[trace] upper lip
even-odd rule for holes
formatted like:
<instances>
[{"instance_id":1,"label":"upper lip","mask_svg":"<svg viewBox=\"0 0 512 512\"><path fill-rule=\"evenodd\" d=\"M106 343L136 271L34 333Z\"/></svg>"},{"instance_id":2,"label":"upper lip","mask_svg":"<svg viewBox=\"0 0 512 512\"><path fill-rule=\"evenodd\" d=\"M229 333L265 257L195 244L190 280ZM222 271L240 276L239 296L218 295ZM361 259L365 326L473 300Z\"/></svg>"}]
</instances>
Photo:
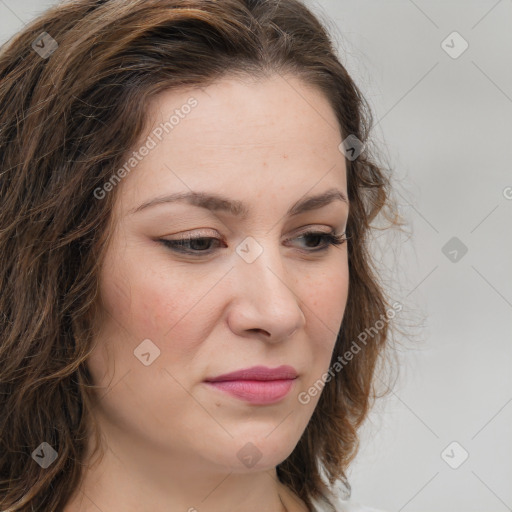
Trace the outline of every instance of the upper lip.
<instances>
[{"instance_id":1,"label":"upper lip","mask_svg":"<svg viewBox=\"0 0 512 512\"><path fill-rule=\"evenodd\" d=\"M294 379L297 377L297 373L295 369L288 365L283 365L275 368L269 368L265 366L256 366L249 368L243 369L217 376L204 379L208 382L230 381L239 380L251 380L264 381L277 380Z\"/></svg>"}]
</instances>

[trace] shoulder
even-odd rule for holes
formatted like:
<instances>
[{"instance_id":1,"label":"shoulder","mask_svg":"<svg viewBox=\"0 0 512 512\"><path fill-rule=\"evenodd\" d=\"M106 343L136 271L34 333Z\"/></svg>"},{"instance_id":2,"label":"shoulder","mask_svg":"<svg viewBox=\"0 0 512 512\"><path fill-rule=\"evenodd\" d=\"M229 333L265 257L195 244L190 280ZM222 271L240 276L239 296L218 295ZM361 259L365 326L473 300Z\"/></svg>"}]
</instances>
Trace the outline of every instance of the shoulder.
<instances>
[{"instance_id":1,"label":"shoulder","mask_svg":"<svg viewBox=\"0 0 512 512\"><path fill-rule=\"evenodd\" d=\"M371 507L358 504L359 503L347 502L338 502L336 510L340 512L385 512L385 511Z\"/></svg>"},{"instance_id":2,"label":"shoulder","mask_svg":"<svg viewBox=\"0 0 512 512\"><path fill-rule=\"evenodd\" d=\"M316 500L313 502L314 506L313 512L385 512L383 510L367 506L365 506L355 502L336 499L334 502L335 508L328 505L325 501L321 500Z\"/></svg>"}]
</instances>

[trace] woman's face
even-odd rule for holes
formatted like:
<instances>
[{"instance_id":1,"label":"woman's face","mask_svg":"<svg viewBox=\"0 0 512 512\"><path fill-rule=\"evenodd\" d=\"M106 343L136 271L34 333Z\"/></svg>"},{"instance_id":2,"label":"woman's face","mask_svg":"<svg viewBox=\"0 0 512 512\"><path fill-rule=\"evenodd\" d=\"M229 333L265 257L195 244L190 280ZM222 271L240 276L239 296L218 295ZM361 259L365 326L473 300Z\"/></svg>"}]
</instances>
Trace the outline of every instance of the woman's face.
<instances>
[{"instance_id":1,"label":"woman's face","mask_svg":"<svg viewBox=\"0 0 512 512\"><path fill-rule=\"evenodd\" d=\"M292 452L311 417L320 395L313 395L308 402L298 399L327 372L346 304L349 278L346 244L330 245L326 233L345 233L349 205L334 194L326 202L309 200L335 190L347 197L345 157L339 148L341 138L335 114L322 94L296 78L275 76L255 83L226 78L202 90L161 92L150 104L150 126L137 146L123 178L117 186L116 226L101 274L101 296L104 315L99 325L98 344L88 364L95 383L104 387L96 414L111 449L122 458L137 453L150 472L162 460L172 460L183 471L211 468L216 471L248 472L277 466ZM256 366L277 367L291 365L298 376L292 380L270 383L236 382L212 385L205 379ZM160 202L140 209L143 204L165 196L194 193L226 198L223 200ZM175 242L186 237L202 237L199 241ZM302 237L308 230L321 234Z\"/></svg>"}]
</instances>

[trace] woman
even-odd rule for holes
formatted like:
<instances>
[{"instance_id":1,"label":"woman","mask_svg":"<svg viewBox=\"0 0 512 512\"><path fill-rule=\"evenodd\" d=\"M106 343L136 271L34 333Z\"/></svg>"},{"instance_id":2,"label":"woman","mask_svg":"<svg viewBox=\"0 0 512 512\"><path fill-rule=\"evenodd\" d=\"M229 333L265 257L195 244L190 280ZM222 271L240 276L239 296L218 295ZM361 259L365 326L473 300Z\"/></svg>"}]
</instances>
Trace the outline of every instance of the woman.
<instances>
[{"instance_id":1,"label":"woman","mask_svg":"<svg viewBox=\"0 0 512 512\"><path fill-rule=\"evenodd\" d=\"M350 495L346 472L357 451L357 431L370 410L376 364L388 343L390 321L401 305L390 304L374 271L368 246L369 225L379 212L397 226L388 177L371 158L366 144L371 120L363 97L338 59L323 25L297 0L72 0L48 10L3 47L0 57L1 89L1 259L0 428L2 441L0 495L1 510L88 511L289 511L363 510L335 495L336 482Z\"/></svg>"}]
</instances>

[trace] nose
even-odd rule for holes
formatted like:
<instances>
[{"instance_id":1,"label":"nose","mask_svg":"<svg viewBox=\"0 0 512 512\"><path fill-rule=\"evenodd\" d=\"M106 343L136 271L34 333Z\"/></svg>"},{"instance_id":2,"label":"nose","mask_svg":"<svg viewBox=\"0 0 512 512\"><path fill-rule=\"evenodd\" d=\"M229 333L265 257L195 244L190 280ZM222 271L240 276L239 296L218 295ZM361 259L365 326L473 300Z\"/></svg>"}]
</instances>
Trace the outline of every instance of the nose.
<instances>
[{"instance_id":1,"label":"nose","mask_svg":"<svg viewBox=\"0 0 512 512\"><path fill-rule=\"evenodd\" d=\"M233 297L228 316L228 323L232 331L239 336L246 337L252 333L263 338L267 341L278 342L288 338L305 325L306 320L301 307L301 302L295 293L293 283L283 266L281 256L278 249L272 251L267 247L255 261L248 263L241 258L235 259L235 267L231 273L233 281Z\"/></svg>"}]
</instances>

